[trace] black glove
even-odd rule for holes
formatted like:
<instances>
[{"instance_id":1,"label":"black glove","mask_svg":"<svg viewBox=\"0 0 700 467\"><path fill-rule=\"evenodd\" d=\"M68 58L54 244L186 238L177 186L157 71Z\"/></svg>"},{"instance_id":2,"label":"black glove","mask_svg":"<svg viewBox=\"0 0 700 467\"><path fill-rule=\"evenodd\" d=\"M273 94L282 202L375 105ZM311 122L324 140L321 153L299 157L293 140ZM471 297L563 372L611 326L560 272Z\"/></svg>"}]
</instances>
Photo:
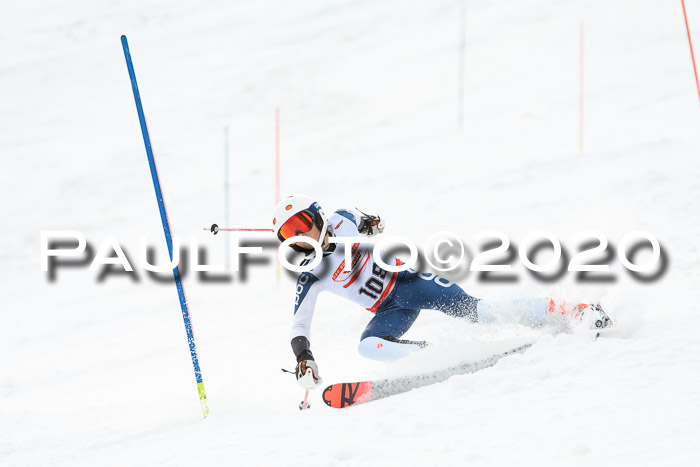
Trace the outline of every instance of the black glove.
<instances>
[{"instance_id":1,"label":"black glove","mask_svg":"<svg viewBox=\"0 0 700 467\"><path fill-rule=\"evenodd\" d=\"M356 208L362 215L359 222L358 228L358 232L372 236L383 232L384 228L384 223L382 219L378 216L370 215L363 212Z\"/></svg>"},{"instance_id":2,"label":"black glove","mask_svg":"<svg viewBox=\"0 0 700 467\"><path fill-rule=\"evenodd\" d=\"M296 358L296 362L300 362L304 360L314 360L314 357L310 349L310 342L306 337L302 336L297 336L291 340L291 345Z\"/></svg>"}]
</instances>

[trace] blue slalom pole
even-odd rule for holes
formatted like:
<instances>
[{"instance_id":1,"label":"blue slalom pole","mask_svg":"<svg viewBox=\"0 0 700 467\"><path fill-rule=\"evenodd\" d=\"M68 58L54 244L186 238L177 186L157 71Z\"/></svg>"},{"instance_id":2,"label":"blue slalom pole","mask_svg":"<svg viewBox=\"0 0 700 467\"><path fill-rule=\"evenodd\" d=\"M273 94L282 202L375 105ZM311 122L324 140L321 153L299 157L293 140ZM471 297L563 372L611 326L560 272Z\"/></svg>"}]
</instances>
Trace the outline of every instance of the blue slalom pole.
<instances>
[{"instance_id":1,"label":"blue slalom pole","mask_svg":"<svg viewBox=\"0 0 700 467\"><path fill-rule=\"evenodd\" d=\"M160 184L144 113L126 36L122 35L121 40L130 78L149 164L151 174L159 209L171 263L173 259L173 244L169 222ZM209 411L195 344L195 340L184 290L178 264L172 269L177 289L191 356L195 374L200 402L204 417L206 417Z\"/></svg>"}]
</instances>

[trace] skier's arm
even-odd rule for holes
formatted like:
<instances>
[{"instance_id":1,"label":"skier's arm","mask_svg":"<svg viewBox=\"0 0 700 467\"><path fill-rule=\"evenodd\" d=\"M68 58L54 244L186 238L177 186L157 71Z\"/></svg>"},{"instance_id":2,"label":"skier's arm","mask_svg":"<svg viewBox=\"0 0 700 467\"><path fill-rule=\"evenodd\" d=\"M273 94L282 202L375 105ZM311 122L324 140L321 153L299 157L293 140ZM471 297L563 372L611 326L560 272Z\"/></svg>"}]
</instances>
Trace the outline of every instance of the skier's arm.
<instances>
[{"instance_id":1,"label":"skier's arm","mask_svg":"<svg viewBox=\"0 0 700 467\"><path fill-rule=\"evenodd\" d=\"M294 316L291 332L291 346L298 362L305 360L314 360L313 355L310 349L310 333L311 323L318 294L322 289L322 285L314 275L307 272L300 275L297 281L296 288Z\"/></svg>"},{"instance_id":2,"label":"skier's arm","mask_svg":"<svg viewBox=\"0 0 700 467\"><path fill-rule=\"evenodd\" d=\"M313 274L303 273L298 277L296 288L295 311L292 329L292 336L291 345L297 360L296 375L299 385L306 389L312 389L321 385L323 380L319 375L318 368L310 349L310 328L316 301L318 293L323 289L321 283Z\"/></svg>"},{"instance_id":3,"label":"skier's arm","mask_svg":"<svg viewBox=\"0 0 700 467\"><path fill-rule=\"evenodd\" d=\"M365 234L368 236L372 236L383 232L384 228L384 222L379 215L370 215L356 209L341 209L334 212L340 215L351 221L356 226L358 233Z\"/></svg>"}]
</instances>

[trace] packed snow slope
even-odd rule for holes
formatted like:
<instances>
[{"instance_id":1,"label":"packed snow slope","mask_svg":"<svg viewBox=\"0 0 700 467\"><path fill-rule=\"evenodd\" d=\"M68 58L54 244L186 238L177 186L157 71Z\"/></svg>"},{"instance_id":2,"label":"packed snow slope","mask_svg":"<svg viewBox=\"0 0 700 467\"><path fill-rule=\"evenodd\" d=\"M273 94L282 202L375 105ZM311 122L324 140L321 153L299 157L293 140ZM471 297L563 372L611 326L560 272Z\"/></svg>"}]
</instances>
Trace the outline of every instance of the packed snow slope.
<instances>
[{"instance_id":1,"label":"packed snow slope","mask_svg":"<svg viewBox=\"0 0 700 467\"><path fill-rule=\"evenodd\" d=\"M699 324L700 236L700 112L681 6L679 1L356 1L234 2L37 0L32 2L4 2L0 8L0 258L1 264L0 465L457 465L694 465L700 462ZM229 283L205 283L190 272L185 281L211 413L202 421L175 286L150 279L138 263L138 238L145 237L164 259L165 245L119 35L129 38L173 233L184 240L195 238L209 251L209 262L223 263L225 235L211 236L202 228L224 219L224 127L230 128L231 223L237 227L268 227L274 202L274 114L280 107L281 191L316 196L327 211L354 206L386 217L386 234L407 236L421 245L436 231L452 231L467 242L483 230L501 230L516 247L531 230L548 230L567 246L576 232L594 229L606 235L614 249L626 233L644 229L659 239L669 266L653 281L637 281L612 257L613 282L582 283L570 272L550 282L539 281L515 260L516 282L485 283L473 273L459 276L459 283L474 296L550 295L601 301L617 323L614 330L595 342L590 334L507 324L473 326L426 310L406 336L435 343L413 359L388 365L361 359L355 348L371 313L330 295L319 298L311 344L326 383L427 371L488 354L512 341L536 340L534 347L489 369L392 398L340 411L325 407L317 390L306 413L296 410L303 393L281 369L294 367L289 337L295 279L284 272L278 282L270 248ZM81 230L95 250L111 235L126 249L137 273L104 276L83 266L58 269L54 282L40 268L40 231ZM458 125L460 6L466 10L463 129ZM584 141L579 147L579 38L584 23ZM687 0L688 16L697 51L700 38L700 1Z\"/></svg>"}]
</instances>

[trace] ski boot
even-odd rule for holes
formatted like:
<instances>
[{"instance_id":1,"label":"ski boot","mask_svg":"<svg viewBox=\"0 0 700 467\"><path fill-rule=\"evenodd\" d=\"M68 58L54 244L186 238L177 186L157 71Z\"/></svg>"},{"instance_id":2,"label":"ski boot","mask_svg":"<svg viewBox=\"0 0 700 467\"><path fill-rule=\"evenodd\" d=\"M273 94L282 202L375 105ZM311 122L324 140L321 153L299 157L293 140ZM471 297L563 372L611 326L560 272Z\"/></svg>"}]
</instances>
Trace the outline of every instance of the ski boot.
<instances>
[{"instance_id":1,"label":"ski boot","mask_svg":"<svg viewBox=\"0 0 700 467\"><path fill-rule=\"evenodd\" d=\"M611 327L613 323L609 316L605 313L600 304L591 304L581 303L571 306L564 301L558 304L550 297L548 307L548 312L556 315L560 315L568 319L573 322L588 326L592 329L602 329Z\"/></svg>"}]
</instances>

